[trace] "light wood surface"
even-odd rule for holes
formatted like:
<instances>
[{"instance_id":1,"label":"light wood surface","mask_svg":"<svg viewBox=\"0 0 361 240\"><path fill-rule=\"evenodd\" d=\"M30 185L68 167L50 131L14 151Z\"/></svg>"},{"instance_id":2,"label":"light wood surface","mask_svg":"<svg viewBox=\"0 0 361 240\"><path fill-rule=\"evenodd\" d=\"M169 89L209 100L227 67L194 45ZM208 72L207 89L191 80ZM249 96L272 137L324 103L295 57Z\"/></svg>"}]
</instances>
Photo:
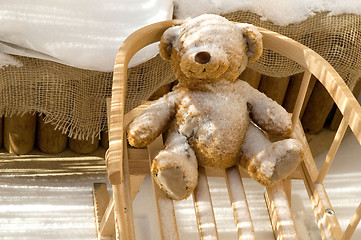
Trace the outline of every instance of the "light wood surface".
<instances>
[{"instance_id":1,"label":"light wood surface","mask_svg":"<svg viewBox=\"0 0 361 240\"><path fill-rule=\"evenodd\" d=\"M347 240L351 239L352 236L361 219L361 202L357 209L355 213L352 217L350 222L347 228L342 236L341 240Z\"/></svg>"},{"instance_id":2,"label":"light wood surface","mask_svg":"<svg viewBox=\"0 0 361 240\"><path fill-rule=\"evenodd\" d=\"M140 110L135 110L129 115L125 115L125 102L127 67L131 58L138 50L151 43L158 41L165 30L171 26L180 24L182 20L173 20L150 25L135 32L123 43L117 55L114 73L110 114L109 149L107 156L107 166L110 179L125 184L124 178L131 173L137 174L135 169L129 171L129 166L145 172L142 159L147 157L141 152L145 150L127 149L125 141L125 128L130 121ZM318 80L314 88L320 89L324 88L324 96L328 94L327 107L319 104L324 98L313 100L314 90L309 98L308 106L323 108L322 111L327 112L329 107L335 103L344 117L344 124L349 126L359 143L361 143L361 108L353 95L337 72L331 67L329 63L313 51L305 46L279 34L265 29L259 28L263 36L264 47L280 54L296 62L305 68L308 76L313 75ZM298 119L305 112L302 119L306 119L307 107L305 111L303 102L307 100L309 94L307 89L310 85L309 77L303 77L295 106L293 110L295 114L293 118L294 130L292 136L301 140L305 146L305 155L304 160L292 176L298 176L303 178L320 231L323 239L339 239L343 234L336 216L333 212L332 207L322 183L315 183L319 174ZM278 224L281 216L276 205L276 197L282 194L282 199L288 199L290 188L286 190L281 188L268 189L266 196L271 207L277 211L270 213ZM122 211L118 211L116 217L118 226L124 224L119 230L124 231L125 225L129 224L129 216ZM204 183L206 178L204 171L201 167L199 189L203 191L208 188ZM352 234L353 225L358 222L359 210L356 211L355 217L351 222L351 226L346 234ZM164 202L171 213L174 211L170 202L158 197L157 204ZM170 218L173 223L171 228L172 236L176 236L176 221L173 214ZM160 225L164 227L164 217L163 208L158 206L160 218ZM212 237L217 238L215 221L207 226L211 226ZM134 157L138 158L138 162L130 162L128 167L123 161L127 161L129 155L130 160ZM196 210L198 207L199 197L196 190L194 195ZM121 199L126 192L119 191L118 187L113 190L118 192ZM207 209L211 212L212 202L207 200L208 205ZM115 202L115 209L122 209L123 205L119 205ZM205 237L204 230L200 228L201 237ZM277 236L283 236L284 231L280 231ZM159 194L159 189L155 188L155 194ZM150 153L148 160L152 158ZM203 198L208 194L202 194ZM315 106L313 102L318 102Z\"/></svg>"},{"instance_id":3,"label":"light wood surface","mask_svg":"<svg viewBox=\"0 0 361 240\"><path fill-rule=\"evenodd\" d=\"M109 197L106 184L104 183L95 183L93 189L93 196L94 208L96 224L96 228L98 235L98 240L102 240L105 236L111 238L115 235L114 214L114 204L113 200L109 200Z\"/></svg>"},{"instance_id":4,"label":"light wood surface","mask_svg":"<svg viewBox=\"0 0 361 240\"><path fill-rule=\"evenodd\" d=\"M256 239L255 233L251 216L249 209L248 203L241 176L238 167L233 167L226 170L226 183L231 203L235 222L239 239L248 239L246 240Z\"/></svg>"},{"instance_id":5,"label":"light wood surface","mask_svg":"<svg viewBox=\"0 0 361 240\"><path fill-rule=\"evenodd\" d=\"M193 197L194 207L198 225L200 240L218 240L218 234L217 227L214 214L212 202L207 179L204 167L199 167L198 185L197 186L193 193Z\"/></svg>"},{"instance_id":6,"label":"light wood surface","mask_svg":"<svg viewBox=\"0 0 361 240\"><path fill-rule=\"evenodd\" d=\"M265 196L267 206L274 234L276 239L289 240L295 240L299 238L295 225L294 221L286 191L284 186L282 182L281 182L271 187L268 187L266 191Z\"/></svg>"}]
</instances>

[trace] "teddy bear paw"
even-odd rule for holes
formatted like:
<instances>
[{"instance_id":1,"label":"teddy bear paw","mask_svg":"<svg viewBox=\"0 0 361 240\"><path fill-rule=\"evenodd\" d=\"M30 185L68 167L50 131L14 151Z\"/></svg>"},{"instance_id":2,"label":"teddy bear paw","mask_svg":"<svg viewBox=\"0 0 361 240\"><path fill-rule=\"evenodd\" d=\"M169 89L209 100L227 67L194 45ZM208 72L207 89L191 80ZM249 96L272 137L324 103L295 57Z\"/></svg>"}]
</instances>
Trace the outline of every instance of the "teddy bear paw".
<instances>
[{"instance_id":1,"label":"teddy bear paw","mask_svg":"<svg viewBox=\"0 0 361 240\"><path fill-rule=\"evenodd\" d=\"M176 200L185 198L187 194L188 186L187 188L186 183L184 180L184 176L180 168L178 167L173 167L171 168L170 168L158 171L158 172L155 177L157 183L162 186L161 187L168 197L169 197Z\"/></svg>"},{"instance_id":2,"label":"teddy bear paw","mask_svg":"<svg viewBox=\"0 0 361 240\"><path fill-rule=\"evenodd\" d=\"M289 176L296 168L299 164L302 158L302 144L298 141L294 139L287 139L272 143L263 150L250 159L247 165L247 169L252 178L264 185L268 186L272 185Z\"/></svg>"},{"instance_id":3,"label":"teddy bear paw","mask_svg":"<svg viewBox=\"0 0 361 240\"><path fill-rule=\"evenodd\" d=\"M196 162L190 160L174 153L166 151L161 151L153 161L152 166L152 176L155 181L163 191L166 195L168 197L174 200L181 200L187 198L193 191L197 184L198 175L197 166Z\"/></svg>"}]
</instances>

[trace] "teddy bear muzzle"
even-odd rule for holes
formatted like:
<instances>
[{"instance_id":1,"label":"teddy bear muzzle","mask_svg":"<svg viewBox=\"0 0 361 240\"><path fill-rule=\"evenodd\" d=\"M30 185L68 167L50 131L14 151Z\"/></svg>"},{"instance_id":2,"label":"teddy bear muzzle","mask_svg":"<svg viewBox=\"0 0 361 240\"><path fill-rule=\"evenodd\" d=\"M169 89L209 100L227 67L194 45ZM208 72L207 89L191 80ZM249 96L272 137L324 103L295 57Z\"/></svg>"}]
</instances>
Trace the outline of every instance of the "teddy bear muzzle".
<instances>
[{"instance_id":1,"label":"teddy bear muzzle","mask_svg":"<svg viewBox=\"0 0 361 240\"><path fill-rule=\"evenodd\" d=\"M203 51L198 52L195 56L195 61L200 64L205 64L209 62L211 58L211 56L209 52Z\"/></svg>"},{"instance_id":2,"label":"teddy bear muzzle","mask_svg":"<svg viewBox=\"0 0 361 240\"><path fill-rule=\"evenodd\" d=\"M198 51L189 54L185 53L182 57L180 64L180 67L185 76L189 78L206 79L214 79L218 78L225 72L226 72L229 67L229 62L227 58L226 54L221 51L213 49L213 51L208 51L199 49Z\"/></svg>"}]
</instances>

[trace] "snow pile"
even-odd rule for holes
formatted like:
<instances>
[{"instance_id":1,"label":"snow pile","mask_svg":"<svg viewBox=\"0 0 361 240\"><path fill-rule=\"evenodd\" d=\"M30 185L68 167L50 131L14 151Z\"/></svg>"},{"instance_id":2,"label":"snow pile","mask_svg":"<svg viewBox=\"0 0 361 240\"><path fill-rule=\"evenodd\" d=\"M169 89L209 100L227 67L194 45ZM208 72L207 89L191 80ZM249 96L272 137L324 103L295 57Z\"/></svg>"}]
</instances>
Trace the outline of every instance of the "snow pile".
<instances>
[{"instance_id":1,"label":"snow pile","mask_svg":"<svg viewBox=\"0 0 361 240\"><path fill-rule=\"evenodd\" d=\"M255 13L261 16L263 20L268 20L278 25L284 26L286 25L303 21L318 12L330 11L329 15L336 15L345 13L361 15L361 2L352 0L335 0L331 1L321 0L295 0L291 1L285 0L272 0L274 1L262 0L255 1L249 0L241 0L237 1L231 0L200 0L196 1L186 0L174 0L175 10L174 14L176 18L181 18L194 17L201 14L206 13L223 14L240 10Z\"/></svg>"},{"instance_id":2,"label":"snow pile","mask_svg":"<svg viewBox=\"0 0 361 240\"><path fill-rule=\"evenodd\" d=\"M55 61L80 68L104 71L112 71L117 50L125 38L134 31L146 25L156 22L171 19L172 15L172 0L156 0L152 1L132 0L106 0L102 1L90 0L80 0L76 1L68 0L37 0L33 1L21 0L0 0L0 52L4 53L34 57ZM158 51L157 46L153 47L138 55L138 59L132 65L138 64L154 56ZM11 64L11 61L5 61L1 56L0 65Z\"/></svg>"},{"instance_id":3,"label":"snow pile","mask_svg":"<svg viewBox=\"0 0 361 240\"><path fill-rule=\"evenodd\" d=\"M11 65L12 66L21 67L22 65L22 63L18 61L18 60L13 57L6 54L4 54L0 52L0 69L7 66Z\"/></svg>"}]
</instances>

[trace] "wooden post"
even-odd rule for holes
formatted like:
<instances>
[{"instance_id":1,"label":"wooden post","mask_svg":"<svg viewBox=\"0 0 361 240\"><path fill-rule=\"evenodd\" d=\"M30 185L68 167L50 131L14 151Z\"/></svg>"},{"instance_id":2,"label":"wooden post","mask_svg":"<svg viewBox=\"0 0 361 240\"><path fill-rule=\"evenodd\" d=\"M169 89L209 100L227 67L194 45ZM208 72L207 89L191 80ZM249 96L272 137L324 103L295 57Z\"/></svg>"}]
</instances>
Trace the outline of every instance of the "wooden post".
<instances>
[{"instance_id":1,"label":"wooden post","mask_svg":"<svg viewBox=\"0 0 361 240\"><path fill-rule=\"evenodd\" d=\"M109 147L109 138L108 131L102 131L101 134L101 142L100 140L101 144L100 142L101 146L105 149L108 149Z\"/></svg>"},{"instance_id":2,"label":"wooden post","mask_svg":"<svg viewBox=\"0 0 361 240\"><path fill-rule=\"evenodd\" d=\"M260 83L258 89L272 99L281 105L285 96L287 89L290 77L272 77L264 75L262 75Z\"/></svg>"},{"instance_id":3,"label":"wooden post","mask_svg":"<svg viewBox=\"0 0 361 240\"><path fill-rule=\"evenodd\" d=\"M246 68L242 73L239 78L247 82L253 87L257 90L261 79L261 74L256 71L249 68Z\"/></svg>"},{"instance_id":4,"label":"wooden post","mask_svg":"<svg viewBox=\"0 0 361 240\"><path fill-rule=\"evenodd\" d=\"M3 141L3 117L1 117L0 120L0 147L2 147Z\"/></svg>"},{"instance_id":5,"label":"wooden post","mask_svg":"<svg viewBox=\"0 0 361 240\"><path fill-rule=\"evenodd\" d=\"M282 105L287 111L287 112L291 113L293 112L297 97L298 93L300 89L304 73L301 73L291 76L285 97ZM308 86L303 104L301 110L299 118L302 119L302 117L306 108L307 104L308 101L311 95L313 89L317 80L313 75L310 80L309 86Z\"/></svg>"},{"instance_id":6,"label":"wooden post","mask_svg":"<svg viewBox=\"0 0 361 240\"><path fill-rule=\"evenodd\" d=\"M59 153L65 150L67 146L67 135L62 133L60 130L55 130L53 125L49 123L45 123L44 119L44 115L38 117L37 143L37 145L40 150L45 153L50 153L54 154Z\"/></svg>"},{"instance_id":7,"label":"wooden post","mask_svg":"<svg viewBox=\"0 0 361 240\"><path fill-rule=\"evenodd\" d=\"M334 102L327 90L323 86L320 82L317 82L313 90L305 111L302 119L302 123L304 128L306 132L313 134L320 132L323 128L325 122L334 104Z\"/></svg>"},{"instance_id":8,"label":"wooden post","mask_svg":"<svg viewBox=\"0 0 361 240\"><path fill-rule=\"evenodd\" d=\"M335 131L337 130L339 126L343 116L342 115L339 109L337 108L336 112L330 125L330 129ZM352 92L356 98L358 97L361 91L361 79L358 79L358 81L355 86Z\"/></svg>"},{"instance_id":9,"label":"wooden post","mask_svg":"<svg viewBox=\"0 0 361 240\"><path fill-rule=\"evenodd\" d=\"M164 95L170 91L170 84L166 84L162 86L155 91L148 100L151 101L156 100Z\"/></svg>"},{"instance_id":10,"label":"wooden post","mask_svg":"<svg viewBox=\"0 0 361 240\"><path fill-rule=\"evenodd\" d=\"M35 142L36 117L36 115L29 113L25 113L27 114L13 116L4 118L4 146L7 151L11 153L19 155L29 153L33 149Z\"/></svg>"},{"instance_id":11,"label":"wooden post","mask_svg":"<svg viewBox=\"0 0 361 240\"><path fill-rule=\"evenodd\" d=\"M73 151L80 154L86 154L94 152L98 147L99 143L99 140L96 138L90 138L87 140L82 140L71 138L69 138L68 147Z\"/></svg>"}]
</instances>

